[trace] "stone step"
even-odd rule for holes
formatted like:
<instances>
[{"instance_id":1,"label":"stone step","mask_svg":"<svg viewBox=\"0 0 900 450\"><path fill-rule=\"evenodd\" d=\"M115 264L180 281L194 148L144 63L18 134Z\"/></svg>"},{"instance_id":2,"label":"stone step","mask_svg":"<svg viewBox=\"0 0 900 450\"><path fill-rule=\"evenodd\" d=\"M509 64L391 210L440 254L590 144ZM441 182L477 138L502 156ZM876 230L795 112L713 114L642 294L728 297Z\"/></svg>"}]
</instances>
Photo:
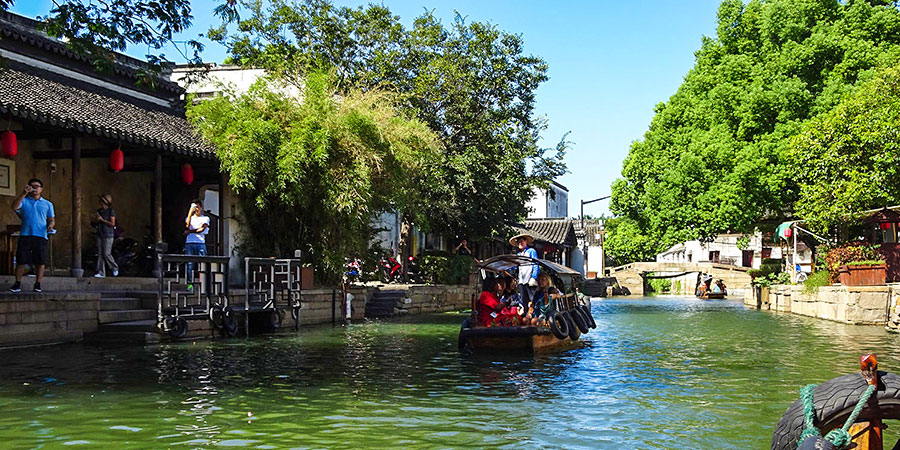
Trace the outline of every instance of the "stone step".
<instances>
[{"instance_id":1,"label":"stone step","mask_svg":"<svg viewBox=\"0 0 900 450\"><path fill-rule=\"evenodd\" d=\"M157 332L156 319L136 320L101 324L98 328L99 332Z\"/></svg>"},{"instance_id":2,"label":"stone step","mask_svg":"<svg viewBox=\"0 0 900 450\"><path fill-rule=\"evenodd\" d=\"M156 311L148 309L134 309L132 310L100 311L98 314L98 320L100 324L108 324L116 322L125 322L143 320L153 320L155 324Z\"/></svg>"},{"instance_id":3,"label":"stone step","mask_svg":"<svg viewBox=\"0 0 900 450\"><path fill-rule=\"evenodd\" d=\"M100 302L100 311L132 310L142 309L142 300L137 298L127 297L101 297Z\"/></svg>"}]
</instances>

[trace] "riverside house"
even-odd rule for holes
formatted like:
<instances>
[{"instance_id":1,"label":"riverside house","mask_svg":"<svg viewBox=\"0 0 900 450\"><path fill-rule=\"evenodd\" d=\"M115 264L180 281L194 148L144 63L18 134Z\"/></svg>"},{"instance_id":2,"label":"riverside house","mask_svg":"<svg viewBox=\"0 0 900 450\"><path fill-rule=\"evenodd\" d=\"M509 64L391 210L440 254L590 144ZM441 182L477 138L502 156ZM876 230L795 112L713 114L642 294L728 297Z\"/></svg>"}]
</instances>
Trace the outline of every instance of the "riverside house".
<instances>
[{"instance_id":1,"label":"riverside house","mask_svg":"<svg viewBox=\"0 0 900 450\"><path fill-rule=\"evenodd\" d=\"M0 131L10 131L14 136L16 150L6 149L0 163L0 232L3 236L0 271L10 273L15 242L20 221L6 205L20 193L25 182L32 177L40 178L45 186L43 196L55 204L57 233L52 237L48 275L93 276L93 267L84 267L81 253L95 245L90 222L100 194L111 193L123 236L139 241L167 242L172 253L181 251L183 222L190 200L209 192L218 193L222 181L213 149L205 145L191 129L184 116L184 90L161 74L151 77L153 86L138 81L150 68L146 63L117 53L109 71L98 72L88 58L71 50L62 42L43 33L39 22L7 12L0 12ZM214 219L209 245L211 254L220 254L221 228ZM211 214L220 218L226 202L215 200Z\"/></svg>"}]
</instances>

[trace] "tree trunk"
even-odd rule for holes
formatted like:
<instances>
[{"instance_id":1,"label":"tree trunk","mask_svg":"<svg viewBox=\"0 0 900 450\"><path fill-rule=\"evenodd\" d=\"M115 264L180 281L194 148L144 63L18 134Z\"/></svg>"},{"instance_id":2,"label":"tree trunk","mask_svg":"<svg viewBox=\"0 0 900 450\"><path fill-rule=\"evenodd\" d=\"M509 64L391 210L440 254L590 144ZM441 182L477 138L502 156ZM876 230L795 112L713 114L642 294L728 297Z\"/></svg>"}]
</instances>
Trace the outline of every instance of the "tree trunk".
<instances>
[{"instance_id":1,"label":"tree trunk","mask_svg":"<svg viewBox=\"0 0 900 450\"><path fill-rule=\"evenodd\" d=\"M400 231L399 254L399 259L403 266L404 278L406 274L407 263L412 253L412 235L413 227L407 216L403 216Z\"/></svg>"}]
</instances>

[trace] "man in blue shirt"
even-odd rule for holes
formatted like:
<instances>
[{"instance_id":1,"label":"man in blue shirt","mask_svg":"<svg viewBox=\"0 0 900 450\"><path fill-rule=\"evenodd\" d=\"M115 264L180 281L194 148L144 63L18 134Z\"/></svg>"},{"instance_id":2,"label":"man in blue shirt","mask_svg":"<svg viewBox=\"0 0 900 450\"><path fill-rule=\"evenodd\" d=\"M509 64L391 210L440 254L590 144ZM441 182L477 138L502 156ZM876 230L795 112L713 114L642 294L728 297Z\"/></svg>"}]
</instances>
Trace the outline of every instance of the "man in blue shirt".
<instances>
[{"instance_id":1,"label":"man in blue shirt","mask_svg":"<svg viewBox=\"0 0 900 450\"><path fill-rule=\"evenodd\" d=\"M520 291L521 300L527 309L531 302L537 289L537 278L540 272L540 267L535 264L519 265L518 272L518 284ZM529 246L534 242L534 237L526 233L513 236L509 241L510 245L516 247L520 250L517 255L538 259L538 255L535 249Z\"/></svg>"},{"instance_id":2,"label":"man in blue shirt","mask_svg":"<svg viewBox=\"0 0 900 450\"><path fill-rule=\"evenodd\" d=\"M43 183L38 178L32 178L26 185L23 192L12 202L12 208L21 220L22 224L16 255L15 283L8 289L12 292L21 292L21 279L23 278L26 265L31 265L36 268L37 278L34 287L34 292L41 292L41 282L43 278L47 256L48 238L48 233L55 226L55 216L53 204L49 201L41 197Z\"/></svg>"}]
</instances>

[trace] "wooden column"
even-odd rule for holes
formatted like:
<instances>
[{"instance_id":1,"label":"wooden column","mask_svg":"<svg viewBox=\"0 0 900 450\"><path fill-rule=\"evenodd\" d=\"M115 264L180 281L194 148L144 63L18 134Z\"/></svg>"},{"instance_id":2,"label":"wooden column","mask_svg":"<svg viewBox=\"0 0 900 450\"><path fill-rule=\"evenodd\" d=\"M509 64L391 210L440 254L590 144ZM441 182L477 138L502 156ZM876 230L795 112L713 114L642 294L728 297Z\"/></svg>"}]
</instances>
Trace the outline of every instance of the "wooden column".
<instances>
[{"instance_id":1,"label":"wooden column","mask_svg":"<svg viewBox=\"0 0 900 450\"><path fill-rule=\"evenodd\" d=\"M76 277L82 277L84 273L82 266L82 229L81 225L82 207L81 174L81 148L80 137L72 137L72 210L71 214L72 238L72 259L71 274Z\"/></svg>"},{"instance_id":2,"label":"wooden column","mask_svg":"<svg viewBox=\"0 0 900 450\"><path fill-rule=\"evenodd\" d=\"M226 256L230 256L225 240L226 222L226 193L227 175L224 173L219 173L218 211L219 221L217 232L217 241L219 244L220 255Z\"/></svg>"},{"instance_id":3,"label":"wooden column","mask_svg":"<svg viewBox=\"0 0 900 450\"><path fill-rule=\"evenodd\" d=\"M154 177L154 194L153 216L154 236L155 242L159 243L162 242L162 155L157 152L156 157Z\"/></svg>"}]
</instances>

